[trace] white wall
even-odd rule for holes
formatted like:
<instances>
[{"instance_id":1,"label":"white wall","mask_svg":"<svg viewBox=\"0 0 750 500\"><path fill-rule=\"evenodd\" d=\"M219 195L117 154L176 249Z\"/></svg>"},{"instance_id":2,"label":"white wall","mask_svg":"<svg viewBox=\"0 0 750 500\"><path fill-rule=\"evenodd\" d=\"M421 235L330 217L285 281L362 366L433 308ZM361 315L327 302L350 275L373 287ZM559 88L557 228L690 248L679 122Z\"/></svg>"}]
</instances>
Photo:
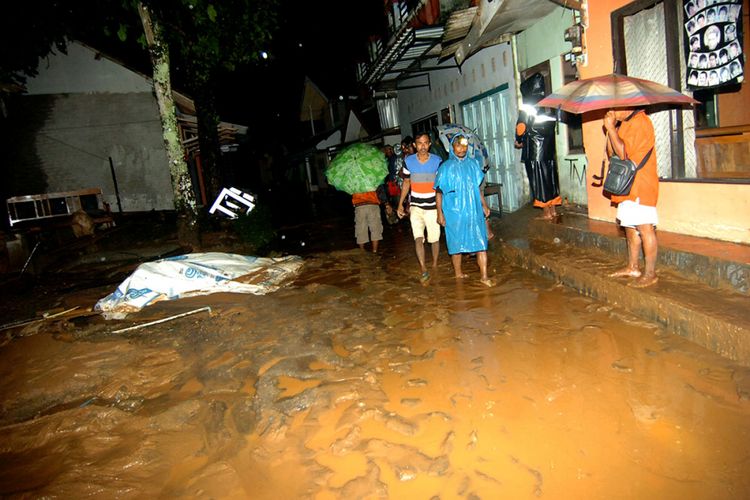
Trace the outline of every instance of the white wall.
<instances>
[{"instance_id":1,"label":"white wall","mask_svg":"<svg viewBox=\"0 0 750 500\"><path fill-rule=\"evenodd\" d=\"M453 68L430 72L430 88L426 87L399 91L399 113L402 135L411 134L411 123L434 113L440 114L441 109L452 106L458 111L458 103L507 83L514 89L513 63L510 45L506 43L486 48L478 52L465 61L460 69ZM418 80L407 80L403 85L426 81L426 77ZM454 59L448 59L441 66L450 66L455 64ZM424 62L424 66L437 65L437 59ZM461 117L457 116L455 121L461 122Z\"/></svg>"},{"instance_id":2,"label":"white wall","mask_svg":"<svg viewBox=\"0 0 750 500\"><path fill-rule=\"evenodd\" d=\"M89 93L113 93L152 92L153 88L148 79L102 56L97 59L97 52L76 42L69 42L67 48L67 54L60 54L54 53L40 60L37 76L27 81L27 95Z\"/></svg>"},{"instance_id":3,"label":"white wall","mask_svg":"<svg viewBox=\"0 0 750 500\"><path fill-rule=\"evenodd\" d=\"M564 41L564 30L573 25L574 21L570 10L559 7L526 30L516 36L519 69L524 69L565 53L571 51L571 43Z\"/></svg>"},{"instance_id":4,"label":"white wall","mask_svg":"<svg viewBox=\"0 0 750 500\"><path fill-rule=\"evenodd\" d=\"M109 163L110 156L114 164L123 212L174 209L168 161L163 143L161 125L155 100L151 94L132 93L128 94L73 94L52 96L52 100L45 99L45 103L51 103L46 119L36 134L35 153L47 177L48 192L56 192L101 187L105 200L111 205L113 211L117 209L116 195ZM24 97L29 106L34 106L38 97Z\"/></svg>"},{"instance_id":5,"label":"white wall","mask_svg":"<svg viewBox=\"0 0 750 500\"><path fill-rule=\"evenodd\" d=\"M109 161L110 156L114 164L123 211L169 210L174 208L168 160L166 155L157 103L149 80L103 57L97 59L93 50L76 43L69 43L67 54L55 54L41 61L38 76L27 81L28 95L21 97L26 114L13 118L20 123L32 116L40 117L33 126L35 142L29 165L15 165L14 168L41 168L46 177L47 193L91 188L101 188L106 201L117 211L117 203Z\"/></svg>"}]
</instances>

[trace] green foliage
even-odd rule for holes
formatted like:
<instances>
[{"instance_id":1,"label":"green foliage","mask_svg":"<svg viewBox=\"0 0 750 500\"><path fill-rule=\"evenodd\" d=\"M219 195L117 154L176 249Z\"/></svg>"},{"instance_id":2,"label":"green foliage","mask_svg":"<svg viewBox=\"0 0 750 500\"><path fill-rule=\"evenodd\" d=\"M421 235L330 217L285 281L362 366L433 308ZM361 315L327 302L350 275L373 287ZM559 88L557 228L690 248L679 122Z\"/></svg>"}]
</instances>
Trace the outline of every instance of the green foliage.
<instances>
[{"instance_id":1,"label":"green foliage","mask_svg":"<svg viewBox=\"0 0 750 500\"><path fill-rule=\"evenodd\" d=\"M207 8L207 13L211 21L214 22L216 21L217 14L216 10L213 5L209 4Z\"/></svg>"},{"instance_id":2,"label":"green foliage","mask_svg":"<svg viewBox=\"0 0 750 500\"><path fill-rule=\"evenodd\" d=\"M143 0L152 10L155 16L162 25L176 65L180 67L187 81L199 86L211 82L220 70L230 70L259 60L259 52L268 45L277 26L278 0L226 0L219 2L211 0Z\"/></svg>"},{"instance_id":3,"label":"green foliage","mask_svg":"<svg viewBox=\"0 0 750 500\"><path fill-rule=\"evenodd\" d=\"M125 25L121 24L119 27L117 34L119 40L123 42L126 41L127 37L127 28Z\"/></svg>"},{"instance_id":4,"label":"green foliage","mask_svg":"<svg viewBox=\"0 0 750 500\"><path fill-rule=\"evenodd\" d=\"M251 252L256 252L269 244L275 236L270 209L263 205L257 205L249 214L241 216L234 220L234 228L239 238L250 247Z\"/></svg>"}]
</instances>

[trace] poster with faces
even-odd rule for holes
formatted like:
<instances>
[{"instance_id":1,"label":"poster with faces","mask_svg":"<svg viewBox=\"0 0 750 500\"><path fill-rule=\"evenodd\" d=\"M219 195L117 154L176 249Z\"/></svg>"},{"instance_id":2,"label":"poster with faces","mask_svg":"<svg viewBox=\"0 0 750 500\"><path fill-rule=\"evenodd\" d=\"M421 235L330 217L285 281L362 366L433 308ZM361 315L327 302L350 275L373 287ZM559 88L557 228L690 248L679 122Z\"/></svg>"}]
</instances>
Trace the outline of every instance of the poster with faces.
<instances>
[{"instance_id":1,"label":"poster with faces","mask_svg":"<svg viewBox=\"0 0 750 500\"><path fill-rule=\"evenodd\" d=\"M742 0L683 0L685 25L684 23L687 60L686 65L687 88L691 90L714 88L741 83L744 79L744 64L742 22Z\"/></svg>"}]
</instances>

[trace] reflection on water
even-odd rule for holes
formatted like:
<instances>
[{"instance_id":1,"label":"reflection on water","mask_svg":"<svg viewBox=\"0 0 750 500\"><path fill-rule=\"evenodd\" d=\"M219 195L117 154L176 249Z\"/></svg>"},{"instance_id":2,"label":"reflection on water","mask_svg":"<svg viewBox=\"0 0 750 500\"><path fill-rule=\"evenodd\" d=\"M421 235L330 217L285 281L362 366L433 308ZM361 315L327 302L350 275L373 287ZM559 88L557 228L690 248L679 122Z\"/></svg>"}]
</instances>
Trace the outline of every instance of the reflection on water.
<instances>
[{"instance_id":1,"label":"reflection on water","mask_svg":"<svg viewBox=\"0 0 750 500\"><path fill-rule=\"evenodd\" d=\"M283 498L351 498L381 496L397 498L612 498L737 498L750 496L750 377L748 371L617 310L495 261L490 264L499 285L491 290L479 284L475 263L467 257L468 280L455 282L446 253L428 286L421 286L409 232L389 229L381 256L348 249L309 256L297 283L270 296L215 295L162 304L142 314L160 318L175 310L210 305L219 313L210 318L191 317L157 326L126 337L106 334L101 326L69 336L47 332L13 340L0 350L2 408L0 494L40 496L159 496Z\"/></svg>"}]
</instances>

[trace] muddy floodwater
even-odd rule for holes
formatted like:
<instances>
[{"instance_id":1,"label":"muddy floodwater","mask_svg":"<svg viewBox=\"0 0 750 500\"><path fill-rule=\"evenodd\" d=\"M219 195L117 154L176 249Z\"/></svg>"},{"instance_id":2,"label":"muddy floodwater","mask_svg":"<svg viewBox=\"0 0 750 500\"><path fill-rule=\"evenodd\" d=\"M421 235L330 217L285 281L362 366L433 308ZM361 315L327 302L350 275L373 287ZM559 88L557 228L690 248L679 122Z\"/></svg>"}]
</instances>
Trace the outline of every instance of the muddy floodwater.
<instances>
[{"instance_id":1,"label":"muddy floodwater","mask_svg":"<svg viewBox=\"0 0 750 500\"><path fill-rule=\"evenodd\" d=\"M481 286L474 260L466 259L467 280L455 281L445 252L428 285L421 285L408 231L389 228L380 256L347 249L305 256L305 265L294 283L267 296L219 294L157 304L123 321L108 323L98 317L59 322L42 322L7 332L0 350L0 494L4 497L99 498L425 498L750 498L750 372L634 316L507 265L491 255L491 276L499 282L493 289ZM112 330L207 306L213 310L140 330L113 335ZM102 287L69 294L60 306L89 306L111 290Z\"/></svg>"}]
</instances>

